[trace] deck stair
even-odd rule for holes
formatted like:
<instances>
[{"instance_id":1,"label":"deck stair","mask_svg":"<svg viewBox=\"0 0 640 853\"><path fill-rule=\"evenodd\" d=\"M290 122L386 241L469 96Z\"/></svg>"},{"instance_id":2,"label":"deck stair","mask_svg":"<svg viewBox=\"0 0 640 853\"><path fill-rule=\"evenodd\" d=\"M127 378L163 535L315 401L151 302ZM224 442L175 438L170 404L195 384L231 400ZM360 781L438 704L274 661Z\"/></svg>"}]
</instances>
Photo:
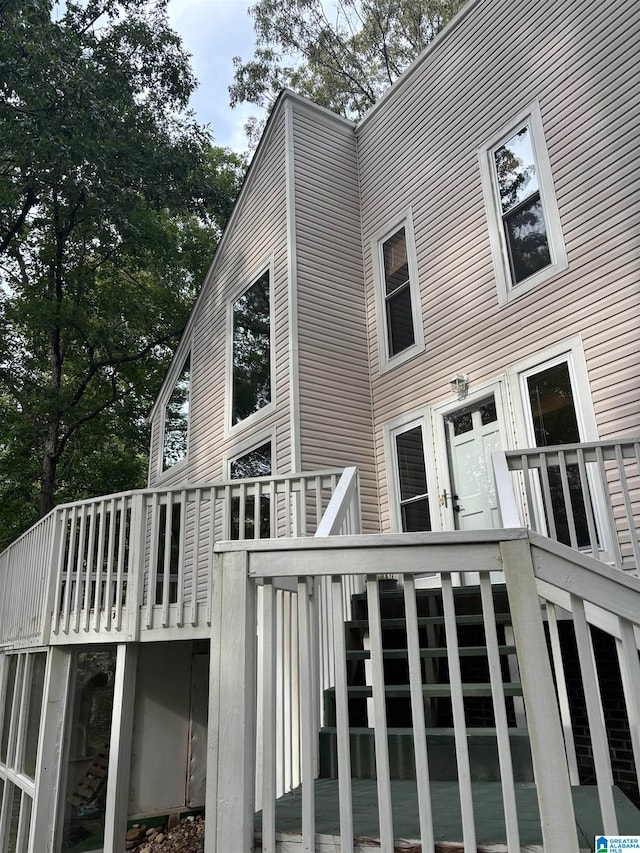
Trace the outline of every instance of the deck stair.
<instances>
[{"instance_id":1,"label":"deck stair","mask_svg":"<svg viewBox=\"0 0 640 853\"><path fill-rule=\"evenodd\" d=\"M472 781L498 781L500 777L479 589L475 587L460 587L455 590L455 607ZM433 781L452 781L457 778L455 749L441 591L437 588L417 591L419 637L430 774ZM415 779L414 750L408 672L407 643L403 592L393 584L380 591L381 623L390 769L392 780ZM354 595L352 601L352 620L346 624L347 667L352 778L375 778L374 731L370 719L372 689L368 678L368 635L369 629L366 595ZM514 646L509 642L510 614L504 586L496 585L493 592L515 781L525 784L534 781L528 735L521 708L522 690L518 680ZM337 778L336 722L334 689L324 693L323 726L320 733L320 777Z\"/></svg>"}]
</instances>

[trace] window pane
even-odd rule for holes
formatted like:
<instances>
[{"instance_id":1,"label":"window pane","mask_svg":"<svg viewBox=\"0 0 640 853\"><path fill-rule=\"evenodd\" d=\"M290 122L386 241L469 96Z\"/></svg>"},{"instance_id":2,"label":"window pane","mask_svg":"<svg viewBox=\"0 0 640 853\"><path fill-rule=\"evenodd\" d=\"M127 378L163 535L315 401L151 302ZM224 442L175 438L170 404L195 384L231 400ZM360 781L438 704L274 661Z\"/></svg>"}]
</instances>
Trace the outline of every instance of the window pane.
<instances>
[{"instance_id":1,"label":"window pane","mask_svg":"<svg viewBox=\"0 0 640 853\"><path fill-rule=\"evenodd\" d=\"M7 670L7 675L2 722L2 737L0 743L0 763L6 763L7 759L7 752L13 700L15 686L17 663L17 655L8 655L5 661L5 666Z\"/></svg>"},{"instance_id":2,"label":"window pane","mask_svg":"<svg viewBox=\"0 0 640 853\"><path fill-rule=\"evenodd\" d=\"M415 344L415 336L412 312L411 293L405 228L403 227L391 237L383 243L384 289L386 308L387 337L389 356L393 356Z\"/></svg>"},{"instance_id":3,"label":"window pane","mask_svg":"<svg viewBox=\"0 0 640 853\"><path fill-rule=\"evenodd\" d=\"M25 747L24 751L23 772L32 780L35 776L35 771L42 704L46 663L46 653L38 653L32 655L29 691Z\"/></svg>"},{"instance_id":4,"label":"window pane","mask_svg":"<svg viewBox=\"0 0 640 853\"><path fill-rule=\"evenodd\" d=\"M402 505L401 510L403 532L414 532L427 531L431 529L428 498L425 498Z\"/></svg>"},{"instance_id":5,"label":"window pane","mask_svg":"<svg viewBox=\"0 0 640 853\"><path fill-rule=\"evenodd\" d=\"M186 457L187 453L187 445L189 410L190 368L190 356L187 358L165 409L165 418L163 456L163 469L169 468Z\"/></svg>"},{"instance_id":6,"label":"window pane","mask_svg":"<svg viewBox=\"0 0 640 853\"><path fill-rule=\"evenodd\" d=\"M267 272L233 304L233 356L232 423L236 424L268 404L271 400L270 350L271 346L270 299L269 273Z\"/></svg>"},{"instance_id":7,"label":"window pane","mask_svg":"<svg viewBox=\"0 0 640 853\"><path fill-rule=\"evenodd\" d=\"M269 476L272 472L271 458L272 452L270 441L240 457L230 462L230 475L232 479L251 479L263 476ZM245 515L244 524L243 539L262 538L267 538L271 535L270 524L271 517L270 508L270 499L268 495L260 495L259 522L259 529L256 537L255 526L255 497L251 495L246 498L244 510ZM236 540L240 538L240 497L233 497L231 503L231 539Z\"/></svg>"},{"instance_id":8,"label":"window pane","mask_svg":"<svg viewBox=\"0 0 640 853\"><path fill-rule=\"evenodd\" d=\"M387 316L389 355L392 356L406 349L415 343L415 338L412 314L411 293L409 285L395 292L387 301Z\"/></svg>"},{"instance_id":9,"label":"window pane","mask_svg":"<svg viewBox=\"0 0 640 853\"><path fill-rule=\"evenodd\" d=\"M104 832L109 746L111 731L116 663L115 647L101 650L94 647L89 651L77 651L74 657L76 668L75 690L66 723L71 736L66 774L66 790L61 792L64 811L61 851L102 850Z\"/></svg>"},{"instance_id":10,"label":"window pane","mask_svg":"<svg viewBox=\"0 0 640 853\"><path fill-rule=\"evenodd\" d=\"M385 295L389 295L409 281L409 273L405 229L403 227L383 244L384 271L385 277Z\"/></svg>"},{"instance_id":11,"label":"window pane","mask_svg":"<svg viewBox=\"0 0 640 853\"><path fill-rule=\"evenodd\" d=\"M527 377L527 387L534 429L536 446L546 446L579 443L580 436L569 371L568 362L563 362ZM570 507L565 504L560 469L556 466L549 468L549 486L551 498L551 507L558 541L571 545L567 511L571 512L575 524L578 547L586 547L590 544L584 499L581 486L578 465L567 465ZM545 507L548 522L549 509Z\"/></svg>"},{"instance_id":12,"label":"window pane","mask_svg":"<svg viewBox=\"0 0 640 853\"><path fill-rule=\"evenodd\" d=\"M473 428L473 420L471 411L450 415L449 419L453 427L454 436L458 436L470 432Z\"/></svg>"},{"instance_id":13,"label":"window pane","mask_svg":"<svg viewBox=\"0 0 640 853\"><path fill-rule=\"evenodd\" d=\"M492 399L480 405L481 422L483 426L497 421L497 412L495 400Z\"/></svg>"},{"instance_id":14,"label":"window pane","mask_svg":"<svg viewBox=\"0 0 640 853\"><path fill-rule=\"evenodd\" d=\"M506 143L496 150L494 154L502 211L505 214L538 190L538 180L529 127L525 126L510 138Z\"/></svg>"},{"instance_id":15,"label":"window pane","mask_svg":"<svg viewBox=\"0 0 640 853\"><path fill-rule=\"evenodd\" d=\"M9 833L7 853L16 853L17 845L18 825L19 823L22 793L21 789L13 785L13 794L11 804L11 809L9 825Z\"/></svg>"},{"instance_id":16,"label":"window pane","mask_svg":"<svg viewBox=\"0 0 640 853\"><path fill-rule=\"evenodd\" d=\"M539 193L536 193L531 199L507 215L504 220L511 267L514 283L518 283L551 263L546 224Z\"/></svg>"},{"instance_id":17,"label":"window pane","mask_svg":"<svg viewBox=\"0 0 640 853\"><path fill-rule=\"evenodd\" d=\"M397 435L396 440L400 493L400 500L404 501L427 493L427 488L422 434L422 430L419 426Z\"/></svg>"},{"instance_id":18,"label":"window pane","mask_svg":"<svg viewBox=\"0 0 640 853\"><path fill-rule=\"evenodd\" d=\"M399 483L401 523L403 532L431 530L422 432L422 428L418 426L396 435L396 447Z\"/></svg>"},{"instance_id":19,"label":"window pane","mask_svg":"<svg viewBox=\"0 0 640 853\"><path fill-rule=\"evenodd\" d=\"M267 476L271 474L271 442L269 441L236 459L231 461L230 466L230 473L231 479L251 479L256 477Z\"/></svg>"},{"instance_id":20,"label":"window pane","mask_svg":"<svg viewBox=\"0 0 640 853\"><path fill-rule=\"evenodd\" d=\"M527 377L527 386L534 427L536 446L544 446L580 442L580 437L571 384L568 363L564 362Z\"/></svg>"}]
</instances>

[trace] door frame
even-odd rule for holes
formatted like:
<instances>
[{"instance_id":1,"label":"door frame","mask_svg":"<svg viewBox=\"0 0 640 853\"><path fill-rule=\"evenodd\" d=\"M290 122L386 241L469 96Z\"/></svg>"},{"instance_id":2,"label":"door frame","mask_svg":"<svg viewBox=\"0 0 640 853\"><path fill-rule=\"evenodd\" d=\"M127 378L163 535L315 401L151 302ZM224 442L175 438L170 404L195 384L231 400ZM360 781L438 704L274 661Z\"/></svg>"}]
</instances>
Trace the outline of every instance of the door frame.
<instances>
[{"instance_id":1,"label":"door frame","mask_svg":"<svg viewBox=\"0 0 640 853\"><path fill-rule=\"evenodd\" d=\"M448 501L445 508L441 497L446 489L448 495L453 493L452 481L446 435L445 418L455 412L472 406L493 395L495 400L497 417L503 448L508 449L514 446L514 435L512 420L509 416L509 399L506 373L479 385L469 392L464 400L453 398L432 407L432 424L437 490L437 500L441 530L456 530L452 501Z\"/></svg>"}]
</instances>

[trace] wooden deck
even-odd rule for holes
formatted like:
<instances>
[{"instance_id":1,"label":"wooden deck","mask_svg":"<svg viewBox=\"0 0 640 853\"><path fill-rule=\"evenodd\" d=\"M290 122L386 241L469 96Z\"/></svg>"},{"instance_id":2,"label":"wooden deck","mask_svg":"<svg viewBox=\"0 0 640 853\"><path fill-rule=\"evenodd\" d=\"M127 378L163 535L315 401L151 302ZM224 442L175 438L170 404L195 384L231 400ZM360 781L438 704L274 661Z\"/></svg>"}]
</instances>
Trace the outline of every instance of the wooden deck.
<instances>
[{"instance_id":1,"label":"wooden deck","mask_svg":"<svg viewBox=\"0 0 640 853\"><path fill-rule=\"evenodd\" d=\"M471 784L479 850L493 853L508 852L500 783L485 782ZM458 782L438 782L431 785L436 851L463 851ZM418 802L415 781L391 781L395 851L421 852ZM353 821L356 853L380 852L376 780L352 780ZM337 780L323 779L315 782L316 851L334 851L340 849L339 796ZM276 827L279 853L302 850L302 801L300 788L278 799L276 806ZM602 834L597 788L593 785L571 788L581 851L592 851L595 836ZM536 785L528 784L516 787L516 802L522 849L543 851ZM640 827L640 811L615 787L613 793L620 834L637 834ZM261 813L256 814L256 851L261 849Z\"/></svg>"}]
</instances>

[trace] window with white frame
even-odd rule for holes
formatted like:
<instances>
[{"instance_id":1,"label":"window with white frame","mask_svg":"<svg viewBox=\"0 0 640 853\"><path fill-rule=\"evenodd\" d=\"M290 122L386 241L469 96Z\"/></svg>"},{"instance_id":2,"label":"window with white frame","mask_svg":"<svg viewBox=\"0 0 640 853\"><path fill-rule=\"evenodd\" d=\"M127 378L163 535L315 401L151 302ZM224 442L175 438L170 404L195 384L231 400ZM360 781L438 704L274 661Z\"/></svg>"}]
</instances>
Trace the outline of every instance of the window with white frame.
<instances>
[{"instance_id":1,"label":"window with white frame","mask_svg":"<svg viewBox=\"0 0 640 853\"><path fill-rule=\"evenodd\" d=\"M269 495L260 494L258 506L254 494L246 494L249 487L241 488L240 494L231 498L231 525L230 538L234 540L241 539L266 538L270 536L271 507ZM229 459L229 479L254 480L259 477L269 476L272 472L272 440L269 439L240 455Z\"/></svg>"},{"instance_id":2,"label":"window with white frame","mask_svg":"<svg viewBox=\"0 0 640 853\"><path fill-rule=\"evenodd\" d=\"M187 455L189 418L190 376L190 355L187 355L170 396L164 408L164 424L162 462L162 470L164 471L174 466L185 459Z\"/></svg>"},{"instance_id":3,"label":"window with white frame","mask_svg":"<svg viewBox=\"0 0 640 853\"><path fill-rule=\"evenodd\" d=\"M579 426L578 413L570 371L569 361L564 357L522 374L526 410L535 445L539 447L578 443L582 440ZM578 465L569 464L566 473L578 547L587 547L589 542L587 514ZM553 515L557 540L570 545L569 519L563 493L561 473L558 467L551 466L548 472L551 507L545 507L545 513Z\"/></svg>"},{"instance_id":4,"label":"window with white frame","mask_svg":"<svg viewBox=\"0 0 640 853\"><path fill-rule=\"evenodd\" d=\"M509 368L519 424L520 441L531 447L555 446L597 440L598 436L582 343L578 335L550 346L522 360ZM545 483L541 472L533 481L537 484L533 507L538 519L539 528L565 544L571 544L584 549L590 547L589 519L594 518L597 546L601 551L606 537L599 508L603 506L603 496L591 469L591 463L586 464L587 481L583 481L578 465L567 464L565 474L556 466L548 465Z\"/></svg>"},{"instance_id":5,"label":"window with white frame","mask_svg":"<svg viewBox=\"0 0 640 853\"><path fill-rule=\"evenodd\" d=\"M0 671L1 700L0 705L0 849L23 853L27 851L35 784L36 764L46 667L46 652L30 652L3 656Z\"/></svg>"},{"instance_id":6,"label":"window with white frame","mask_svg":"<svg viewBox=\"0 0 640 853\"><path fill-rule=\"evenodd\" d=\"M536 102L523 112L489 144L479 152L499 301L505 302L532 289L567 267L567 263L548 155L545 143L539 104Z\"/></svg>"},{"instance_id":7,"label":"window with white frame","mask_svg":"<svg viewBox=\"0 0 640 853\"><path fill-rule=\"evenodd\" d=\"M407 214L401 221L374 241L373 250L376 258L375 275L378 312L380 367L384 370L399 364L425 348L417 280L417 268L411 215Z\"/></svg>"},{"instance_id":8,"label":"window with white frame","mask_svg":"<svg viewBox=\"0 0 640 853\"><path fill-rule=\"evenodd\" d=\"M404 532L427 531L431 530L431 523L425 454L425 448L422 422L391 432L392 450L394 456L395 482L399 528Z\"/></svg>"},{"instance_id":9,"label":"window with white frame","mask_svg":"<svg viewBox=\"0 0 640 853\"><path fill-rule=\"evenodd\" d=\"M266 270L232 305L232 365L231 388L231 426L236 425L267 406L272 401L272 339L270 271Z\"/></svg>"}]
</instances>

